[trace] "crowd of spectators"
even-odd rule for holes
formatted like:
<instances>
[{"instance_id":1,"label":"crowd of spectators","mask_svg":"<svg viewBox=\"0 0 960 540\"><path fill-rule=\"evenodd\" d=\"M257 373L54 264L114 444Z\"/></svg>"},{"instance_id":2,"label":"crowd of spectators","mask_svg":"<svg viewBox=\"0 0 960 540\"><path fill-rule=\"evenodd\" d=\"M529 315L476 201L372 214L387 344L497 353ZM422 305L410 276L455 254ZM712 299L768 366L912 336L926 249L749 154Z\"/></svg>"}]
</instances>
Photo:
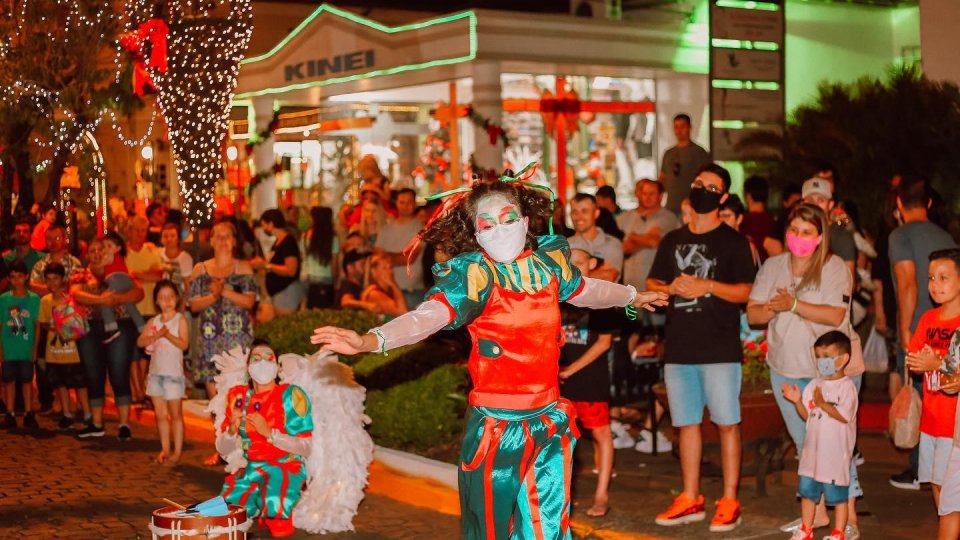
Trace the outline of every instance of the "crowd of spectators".
<instances>
[{"instance_id":1,"label":"crowd of spectators","mask_svg":"<svg viewBox=\"0 0 960 540\"><path fill-rule=\"evenodd\" d=\"M703 500L699 485L702 450L700 428L705 407L719 430L724 488L711 529L730 530L739 520L741 362L745 332L766 328L771 387L793 443L802 450L813 423L794 406L804 388L823 377L810 353L816 347L850 357L839 369L859 392L865 367L842 338L823 337L837 330L854 343L872 327L890 342L890 394L909 382L903 374L931 371L916 356L924 341L915 334L924 314L935 309L928 286L931 254L957 247L952 237L931 219L936 196L924 180L896 178L891 184L883 227L871 235L859 222L855 204L836 196L845 188L827 164L801 185L780 190L777 210L769 209L770 185L757 175L745 180L742 199L731 192L730 175L689 140L689 117L675 119L678 147L666 152L660 176L635 182L636 209L622 210L611 187L577 194L554 210L554 230L568 237L572 263L586 276L669 293L670 307L629 322L621 313L585 314L577 310L563 311L567 343L561 361L562 391L575 399L613 404L608 422L599 416L582 420L592 432L601 480L590 515L606 514L614 448L648 453L677 445L683 480L681 495L656 521L667 526L702 518ZM215 395L215 354L252 343L254 326L308 308L360 309L388 319L415 309L432 285L431 267L446 256L429 243L407 250L435 208L418 205L413 189L388 190L384 179L367 178L355 204L328 207L269 209L252 221L220 215L212 226L188 232L180 212L152 203L142 216L119 207L106 234L98 238L65 228L55 207L44 207L16 221L0 266L4 422L36 429L38 412L56 414L60 430L75 429L79 437L103 437L107 381L119 415L118 438L129 439L130 406L142 404L162 410L182 436L179 401L192 390L209 399ZM944 458L921 446L911 456L910 468L890 480L895 487L917 490L920 482L943 482ZM636 416L641 366L660 361L670 407L655 406L644 416ZM857 460L862 459L852 450L842 467L848 516L838 524L856 539ZM182 368L158 372L157 347L164 337L185 353ZM943 415L952 405L938 398L923 404ZM667 410L678 437L657 429ZM180 451L165 444L160 460L177 460ZM818 526L827 518L821 503L813 519ZM805 531L807 515L786 528ZM163 358L181 358L168 347Z\"/></svg>"}]
</instances>

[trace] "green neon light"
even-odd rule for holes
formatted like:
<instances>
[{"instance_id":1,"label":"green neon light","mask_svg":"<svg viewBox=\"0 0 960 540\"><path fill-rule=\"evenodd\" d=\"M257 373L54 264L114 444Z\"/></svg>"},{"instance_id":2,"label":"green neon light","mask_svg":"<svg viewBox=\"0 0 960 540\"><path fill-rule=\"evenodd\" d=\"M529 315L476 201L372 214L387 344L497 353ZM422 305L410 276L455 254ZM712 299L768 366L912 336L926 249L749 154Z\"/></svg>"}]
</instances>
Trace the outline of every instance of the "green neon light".
<instances>
[{"instance_id":1,"label":"green neon light","mask_svg":"<svg viewBox=\"0 0 960 540\"><path fill-rule=\"evenodd\" d=\"M778 11L781 7L774 3L758 1L738 0L716 0L716 6L722 7L753 10L774 11Z\"/></svg>"},{"instance_id":2,"label":"green neon light","mask_svg":"<svg viewBox=\"0 0 960 540\"><path fill-rule=\"evenodd\" d=\"M742 129L746 126L745 122L738 120L714 120L712 123L713 127L717 128L738 129Z\"/></svg>"},{"instance_id":3,"label":"green neon light","mask_svg":"<svg viewBox=\"0 0 960 540\"><path fill-rule=\"evenodd\" d=\"M414 64L409 64L352 75L290 85L237 94L235 97L239 99L255 97L268 94L275 94L315 87L319 87L362 79L466 62L475 59L477 54L477 18L474 12L470 11L413 24L392 28L324 4L306 19L290 34L268 53L242 61L241 64L263 60L275 54L284 46L311 21L323 11L328 11L332 14L340 16L375 29L389 33L412 30L468 18L469 24L469 53L463 56Z\"/></svg>"},{"instance_id":4,"label":"green neon light","mask_svg":"<svg viewBox=\"0 0 960 540\"><path fill-rule=\"evenodd\" d=\"M760 50L775 51L779 49L779 44L772 42L739 40L729 39L712 38L711 43L713 47L721 48L744 49L753 49Z\"/></svg>"},{"instance_id":5,"label":"green neon light","mask_svg":"<svg viewBox=\"0 0 960 540\"><path fill-rule=\"evenodd\" d=\"M340 9L324 3L305 19L289 34L268 52L258 56L248 58L241 61L241 65L262 61L276 54L323 12L327 11L334 15L385 33L389 34L425 28L439 24L443 24L466 18L470 18L472 30L476 23L476 14L471 11L455 14L417 23L394 27L389 27L377 22Z\"/></svg>"},{"instance_id":6,"label":"green neon light","mask_svg":"<svg viewBox=\"0 0 960 540\"><path fill-rule=\"evenodd\" d=\"M766 81L750 81L738 80L716 79L712 81L712 88L729 89L747 89L773 91L780 89L780 84L776 82Z\"/></svg>"}]
</instances>

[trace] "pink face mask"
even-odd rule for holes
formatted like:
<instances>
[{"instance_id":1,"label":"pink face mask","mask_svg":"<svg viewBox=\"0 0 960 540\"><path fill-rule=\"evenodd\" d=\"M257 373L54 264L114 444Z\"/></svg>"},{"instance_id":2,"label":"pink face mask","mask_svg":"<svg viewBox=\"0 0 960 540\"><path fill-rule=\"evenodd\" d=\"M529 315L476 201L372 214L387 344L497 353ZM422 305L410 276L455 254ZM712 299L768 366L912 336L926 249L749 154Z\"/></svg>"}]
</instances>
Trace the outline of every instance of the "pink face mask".
<instances>
[{"instance_id":1,"label":"pink face mask","mask_svg":"<svg viewBox=\"0 0 960 540\"><path fill-rule=\"evenodd\" d=\"M821 242L822 237L818 237L814 239L802 238L792 233L787 232L785 238L787 247L792 254L799 257L805 257L814 253Z\"/></svg>"}]
</instances>

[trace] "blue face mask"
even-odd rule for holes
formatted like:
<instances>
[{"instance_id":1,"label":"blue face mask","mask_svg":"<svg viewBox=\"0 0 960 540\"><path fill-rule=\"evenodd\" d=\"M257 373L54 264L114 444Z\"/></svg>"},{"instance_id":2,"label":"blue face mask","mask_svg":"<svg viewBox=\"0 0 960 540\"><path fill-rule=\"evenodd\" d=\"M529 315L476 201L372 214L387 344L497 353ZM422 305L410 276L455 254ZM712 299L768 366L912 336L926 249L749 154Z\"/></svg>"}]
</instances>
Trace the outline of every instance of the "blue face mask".
<instances>
[{"instance_id":1,"label":"blue face mask","mask_svg":"<svg viewBox=\"0 0 960 540\"><path fill-rule=\"evenodd\" d=\"M836 357L820 357L816 359L817 365L817 369L821 377L829 377L833 375L837 372L836 361Z\"/></svg>"}]
</instances>

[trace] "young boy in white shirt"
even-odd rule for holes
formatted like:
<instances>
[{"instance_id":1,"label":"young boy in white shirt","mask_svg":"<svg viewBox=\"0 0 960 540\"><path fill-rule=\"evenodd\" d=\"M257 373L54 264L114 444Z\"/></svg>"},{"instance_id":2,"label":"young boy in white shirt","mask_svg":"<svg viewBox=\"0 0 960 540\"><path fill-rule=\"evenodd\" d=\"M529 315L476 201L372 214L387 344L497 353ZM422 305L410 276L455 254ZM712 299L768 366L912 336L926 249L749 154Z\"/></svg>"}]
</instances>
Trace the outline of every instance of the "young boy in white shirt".
<instances>
[{"instance_id":1,"label":"young boy in white shirt","mask_svg":"<svg viewBox=\"0 0 960 540\"><path fill-rule=\"evenodd\" d=\"M801 391L797 385L784 384L782 388L784 396L795 404L798 413L807 423L806 434L800 456L798 491L801 497L801 525L790 540L813 540L812 528L816 506L823 496L828 506L835 506L834 530L823 540L845 540L844 531L848 516L848 495L850 480L850 463L856 438L856 414L858 406L857 388L845 374L844 369L850 359L851 343L849 337L839 331L831 331L819 336L814 345L818 376Z\"/></svg>"}]
</instances>

